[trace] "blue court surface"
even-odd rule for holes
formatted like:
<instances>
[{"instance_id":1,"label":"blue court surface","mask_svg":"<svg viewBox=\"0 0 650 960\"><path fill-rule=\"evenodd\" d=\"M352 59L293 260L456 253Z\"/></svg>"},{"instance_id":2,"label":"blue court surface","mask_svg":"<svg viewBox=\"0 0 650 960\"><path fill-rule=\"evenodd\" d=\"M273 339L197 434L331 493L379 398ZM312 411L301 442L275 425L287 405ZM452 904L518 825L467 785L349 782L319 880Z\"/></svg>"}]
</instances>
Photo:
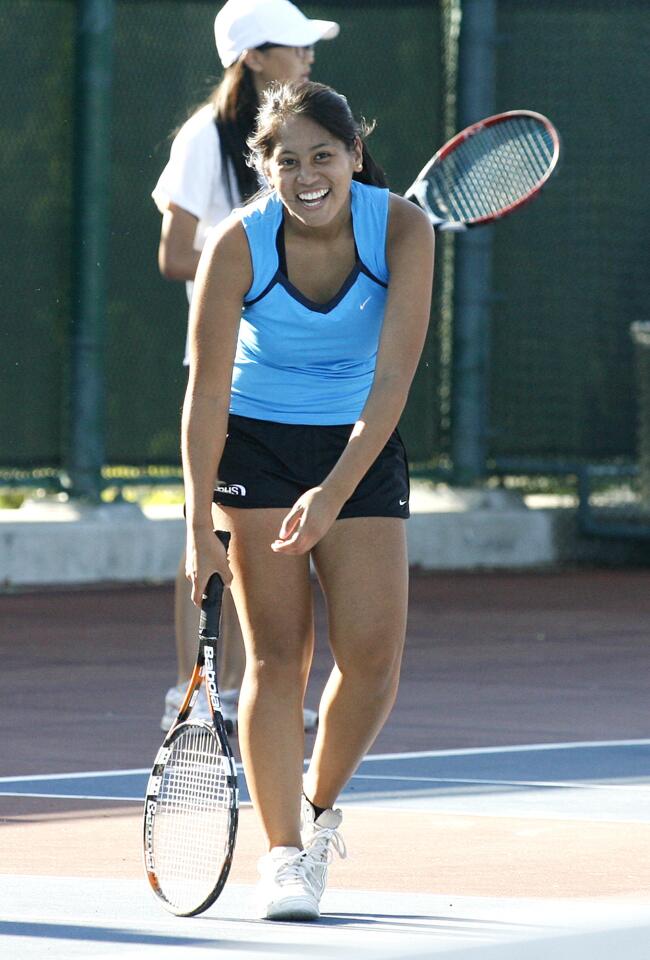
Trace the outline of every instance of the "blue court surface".
<instances>
[{"instance_id":1,"label":"blue court surface","mask_svg":"<svg viewBox=\"0 0 650 960\"><path fill-rule=\"evenodd\" d=\"M548 744L462 750L376 755L366 757L341 796L341 801L466 813L511 816L532 816L650 822L650 740L589 743ZM0 778L0 796L50 797L141 802L144 796L149 768L126 770L102 771L56 775ZM244 777L240 769L240 802L250 802Z\"/></svg>"},{"instance_id":2,"label":"blue court surface","mask_svg":"<svg viewBox=\"0 0 650 960\"><path fill-rule=\"evenodd\" d=\"M178 919L166 913L150 894L145 880L92 877L0 875L0 956L9 960L153 957L175 960L214 955L225 960L304 958L315 960L395 960L427 957L472 960L650 960L650 891L638 897L514 897L463 896L452 890L439 894L385 890L327 890L323 904L325 915L318 924L269 923L256 919L253 886L231 881L215 905L198 919ZM368 756L341 797L343 807L412 811L415 831L420 817L433 814L619 822L623 831L643 830L650 819L650 740L555 744ZM102 799L138 803L143 799L148 769L0 778L0 796ZM377 870L384 855L390 856L390 837L386 837L386 850L377 850ZM249 802L242 776L242 802Z\"/></svg>"}]
</instances>

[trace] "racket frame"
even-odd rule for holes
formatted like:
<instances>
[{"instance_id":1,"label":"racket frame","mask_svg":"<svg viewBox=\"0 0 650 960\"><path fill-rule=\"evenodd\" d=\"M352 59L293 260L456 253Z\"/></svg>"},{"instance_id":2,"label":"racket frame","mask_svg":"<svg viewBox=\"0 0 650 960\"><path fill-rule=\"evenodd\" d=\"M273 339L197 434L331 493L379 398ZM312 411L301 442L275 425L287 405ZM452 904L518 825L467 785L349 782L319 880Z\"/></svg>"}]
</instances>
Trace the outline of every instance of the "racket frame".
<instances>
[{"instance_id":1,"label":"racket frame","mask_svg":"<svg viewBox=\"0 0 650 960\"><path fill-rule=\"evenodd\" d=\"M179 711L156 756L148 781L144 805L143 832L144 866L149 883L154 893L167 909L178 916L192 916L202 913L215 902L225 885L231 866L238 825L238 788L236 764L229 743L218 690L216 666L221 604L224 587L220 577L215 572L209 581L202 603L197 658ZM230 769L227 778L231 799L228 835L228 850L217 882L207 897L190 910L178 910L167 898L158 880L155 869L154 826L163 774L175 740L185 733L189 726L203 729L218 740L223 758ZM191 719L191 712L204 683L212 721ZM222 531L214 531L227 549L230 535Z\"/></svg>"},{"instance_id":2,"label":"racket frame","mask_svg":"<svg viewBox=\"0 0 650 960\"><path fill-rule=\"evenodd\" d=\"M502 218L527 203L536 196L550 178L557 166L560 150L560 139L557 130L548 118L538 112L527 110L512 110L499 113L474 123L463 129L443 145L422 169L413 183L403 195L407 198L415 198L418 203L427 213L433 225L442 230L459 231L489 223ZM547 171L532 188L515 201L496 212L465 220L450 221L438 216L431 208L427 198L427 178L431 169L456 150L459 145L482 130L519 117L531 118L540 122L550 135L553 146L553 151Z\"/></svg>"}]
</instances>

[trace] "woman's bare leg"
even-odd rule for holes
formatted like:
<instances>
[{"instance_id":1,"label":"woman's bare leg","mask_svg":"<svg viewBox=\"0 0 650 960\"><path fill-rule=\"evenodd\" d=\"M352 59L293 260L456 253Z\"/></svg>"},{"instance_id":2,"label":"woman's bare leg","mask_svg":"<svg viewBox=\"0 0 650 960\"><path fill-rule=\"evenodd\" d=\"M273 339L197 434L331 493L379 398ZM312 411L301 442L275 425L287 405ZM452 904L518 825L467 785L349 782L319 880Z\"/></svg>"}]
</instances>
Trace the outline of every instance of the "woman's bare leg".
<instances>
[{"instance_id":1,"label":"woman's bare leg","mask_svg":"<svg viewBox=\"0 0 650 960\"><path fill-rule=\"evenodd\" d=\"M221 634L219 676L219 684L222 691L240 690L244 674L246 658L244 643L235 604L231 591L225 590L223 599L221 617Z\"/></svg>"},{"instance_id":2,"label":"woman's bare leg","mask_svg":"<svg viewBox=\"0 0 650 960\"><path fill-rule=\"evenodd\" d=\"M239 742L251 797L267 837L269 849L278 846L301 847L299 823L304 750L303 701L313 653L313 610L308 557L280 557L272 551L270 545L276 537L286 510L268 509L252 510L221 508L219 525L233 533L229 553L233 578L232 590L246 646L247 660L239 704Z\"/></svg>"},{"instance_id":3,"label":"woman's bare leg","mask_svg":"<svg viewBox=\"0 0 650 960\"><path fill-rule=\"evenodd\" d=\"M377 736L393 705L397 691L406 627L408 592L408 567L404 521L394 518L353 518L337 521L313 552L315 564L327 603L331 644L335 665L322 696L319 715L319 727L310 766L305 778L305 792L311 801L321 807L332 807L342 789Z\"/></svg>"}]
</instances>

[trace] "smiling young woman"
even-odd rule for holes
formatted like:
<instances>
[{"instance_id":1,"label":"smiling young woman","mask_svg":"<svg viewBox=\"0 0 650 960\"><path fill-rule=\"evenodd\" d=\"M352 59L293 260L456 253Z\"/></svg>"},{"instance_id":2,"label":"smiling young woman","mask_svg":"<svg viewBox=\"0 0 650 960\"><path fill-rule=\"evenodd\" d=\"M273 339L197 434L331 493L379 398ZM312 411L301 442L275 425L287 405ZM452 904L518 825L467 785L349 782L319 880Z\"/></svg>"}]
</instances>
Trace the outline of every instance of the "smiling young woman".
<instances>
[{"instance_id":1,"label":"smiling young woman","mask_svg":"<svg viewBox=\"0 0 650 960\"><path fill-rule=\"evenodd\" d=\"M269 852L260 860L262 916L281 919L316 919L332 849L345 853L338 831L342 816L333 803L387 718L396 695L406 624L408 570L404 522L408 515L408 471L405 451L396 429L420 355L428 324L433 270L433 231L425 214L414 205L388 192L344 97L320 84L305 82L272 86L264 98L250 145L253 162L269 183L264 197L236 212L212 234L199 264L190 322L190 376L182 420L187 512L187 567L196 603L214 570L231 586L245 637L247 663L240 703L240 743L251 795L268 841ZM304 741L301 711L313 650L310 556L328 604L330 644L336 663L321 699L318 733L309 770L302 781ZM233 534L228 559L212 532L211 510L216 478L219 525Z\"/></svg>"}]
</instances>

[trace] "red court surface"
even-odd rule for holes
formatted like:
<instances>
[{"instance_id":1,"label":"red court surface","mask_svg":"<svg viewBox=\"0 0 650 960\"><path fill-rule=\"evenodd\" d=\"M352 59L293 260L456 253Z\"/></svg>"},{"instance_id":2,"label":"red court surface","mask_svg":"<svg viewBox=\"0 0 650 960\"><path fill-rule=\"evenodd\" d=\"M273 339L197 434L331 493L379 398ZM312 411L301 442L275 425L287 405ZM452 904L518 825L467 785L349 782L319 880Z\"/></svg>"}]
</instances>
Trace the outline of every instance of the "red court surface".
<instances>
[{"instance_id":1,"label":"red court surface","mask_svg":"<svg viewBox=\"0 0 650 960\"><path fill-rule=\"evenodd\" d=\"M636 569L509 574L432 574L412 576L407 644L400 692L392 715L372 750L379 753L569 741L634 739L649 737L648 682L650 675L650 571ZM6 737L0 776L138 767L155 752L161 735L158 726L166 688L175 681L172 587L162 585L66 590L48 590L0 595L0 693ZM323 606L317 595L317 650L307 704L314 706L330 664ZM62 734L73 738L74 750L62 743Z\"/></svg>"},{"instance_id":2,"label":"red court surface","mask_svg":"<svg viewBox=\"0 0 650 960\"><path fill-rule=\"evenodd\" d=\"M384 754L584 741L627 741L649 739L648 680L650 676L650 572L638 570L568 570L555 573L414 575L403 680L396 708L372 751ZM25 592L0 596L2 663L0 686L4 731L0 778L148 767L163 736L158 727L166 688L175 680L170 585ZM380 802L346 808L346 840L356 855L332 868L332 887L434 894L450 890L467 897L608 898L650 902L650 823L646 814L630 820L537 814L523 815L428 812L407 806L390 812L390 852L378 877L376 854L386 843L387 813ZM0 795L4 842L4 873L17 875L125 878L141 878L140 811L135 803ZM232 881L253 884L262 841L251 809L244 808ZM329 665L323 604L317 597L318 645L307 703L314 707ZM90 861L83 853L92 842L97 855Z\"/></svg>"}]
</instances>

